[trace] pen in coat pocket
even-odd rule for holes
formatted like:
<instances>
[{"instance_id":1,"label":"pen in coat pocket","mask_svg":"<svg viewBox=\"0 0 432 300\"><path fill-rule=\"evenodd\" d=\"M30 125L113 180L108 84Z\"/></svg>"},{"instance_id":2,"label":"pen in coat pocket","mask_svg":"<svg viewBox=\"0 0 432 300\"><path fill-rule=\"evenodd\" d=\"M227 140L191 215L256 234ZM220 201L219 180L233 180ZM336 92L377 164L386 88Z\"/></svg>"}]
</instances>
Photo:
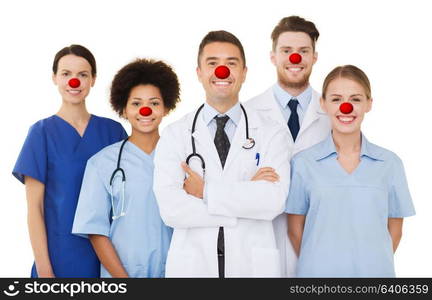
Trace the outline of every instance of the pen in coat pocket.
<instances>
[{"instance_id":1,"label":"pen in coat pocket","mask_svg":"<svg viewBox=\"0 0 432 300\"><path fill-rule=\"evenodd\" d=\"M260 159L260 154L258 151L256 154L256 158L255 159L257 160L256 164L258 167Z\"/></svg>"}]
</instances>

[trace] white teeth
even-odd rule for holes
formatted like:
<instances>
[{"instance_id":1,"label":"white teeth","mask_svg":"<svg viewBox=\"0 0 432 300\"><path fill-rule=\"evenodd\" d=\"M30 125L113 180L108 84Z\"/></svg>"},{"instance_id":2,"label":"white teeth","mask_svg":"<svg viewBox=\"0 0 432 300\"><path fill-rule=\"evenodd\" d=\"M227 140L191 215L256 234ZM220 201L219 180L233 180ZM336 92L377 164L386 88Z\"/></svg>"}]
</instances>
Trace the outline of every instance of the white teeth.
<instances>
[{"instance_id":1,"label":"white teeth","mask_svg":"<svg viewBox=\"0 0 432 300\"><path fill-rule=\"evenodd\" d=\"M343 122L350 122L354 120L354 117L338 117L339 120Z\"/></svg>"},{"instance_id":2,"label":"white teeth","mask_svg":"<svg viewBox=\"0 0 432 300\"><path fill-rule=\"evenodd\" d=\"M79 94L80 92L80 90L69 90L68 92L72 94Z\"/></svg>"},{"instance_id":3,"label":"white teeth","mask_svg":"<svg viewBox=\"0 0 432 300\"><path fill-rule=\"evenodd\" d=\"M295 72L299 72L303 69L299 67L291 67L287 69L290 71Z\"/></svg>"},{"instance_id":4,"label":"white teeth","mask_svg":"<svg viewBox=\"0 0 432 300\"><path fill-rule=\"evenodd\" d=\"M229 82L221 81L215 81L214 84L217 85L224 85L225 86L231 84Z\"/></svg>"},{"instance_id":5,"label":"white teeth","mask_svg":"<svg viewBox=\"0 0 432 300\"><path fill-rule=\"evenodd\" d=\"M139 119L137 120L141 123L148 124L152 123L153 119Z\"/></svg>"}]
</instances>

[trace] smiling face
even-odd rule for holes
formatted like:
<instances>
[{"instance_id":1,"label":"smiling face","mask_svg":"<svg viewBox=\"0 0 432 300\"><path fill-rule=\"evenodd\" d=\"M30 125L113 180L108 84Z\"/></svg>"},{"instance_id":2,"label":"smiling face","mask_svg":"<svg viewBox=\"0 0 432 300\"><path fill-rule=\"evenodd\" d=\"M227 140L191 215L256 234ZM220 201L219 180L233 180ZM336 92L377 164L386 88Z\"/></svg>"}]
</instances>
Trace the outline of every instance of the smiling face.
<instances>
[{"instance_id":1,"label":"smiling face","mask_svg":"<svg viewBox=\"0 0 432 300\"><path fill-rule=\"evenodd\" d=\"M350 79L341 77L337 77L329 83L325 92L325 99L321 98L321 107L328 115L331 120L332 126L332 130L342 134L351 134L360 132L362 122L365 114L371 110L372 103L372 99L367 97L364 87L359 83ZM340 111L340 105L345 102L350 102L353 106L353 110L350 114L345 114Z\"/></svg>"},{"instance_id":2,"label":"smiling face","mask_svg":"<svg viewBox=\"0 0 432 300\"><path fill-rule=\"evenodd\" d=\"M204 47L199 60L199 65L196 70L199 79L205 89L207 100L213 102L221 102L232 103L237 102L240 89L246 77L247 69L244 65L239 48L233 44L225 42L213 42L208 44ZM230 70L230 74L227 78L223 79L218 78L215 74L215 68L221 65L227 66Z\"/></svg>"},{"instance_id":3,"label":"smiling face","mask_svg":"<svg viewBox=\"0 0 432 300\"><path fill-rule=\"evenodd\" d=\"M123 112L123 117L129 121L132 127L132 135L134 132L144 134L158 132L158 128L163 118L167 113L168 111L165 107L159 88L153 85L148 84L144 85L138 85L131 89L129 97ZM139 111L143 107L147 107L151 108L152 112L149 116L142 116Z\"/></svg>"},{"instance_id":4,"label":"smiling face","mask_svg":"<svg viewBox=\"0 0 432 300\"><path fill-rule=\"evenodd\" d=\"M62 57L58 63L57 73L52 75L53 82L58 88L64 102L75 104L80 104L84 102L95 82L95 78L92 74L92 69L90 64L85 58L71 54ZM74 88L69 85L69 79L76 78L80 80L80 85Z\"/></svg>"},{"instance_id":5,"label":"smiling face","mask_svg":"<svg viewBox=\"0 0 432 300\"><path fill-rule=\"evenodd\" d=\"M294 32L288 31L279 35L275 48L271 53L271 61L276 67L277 71L278 81L283 88L294 89L303 89L307 87L309 83L309 78L311 74L313 66L317 60L317 53L314 52L312 40L309 35L303 32ZM292 63L289 58L292 53L297 53L301 55L301 62L297 64Z\"/></svg>"}]
</instances>

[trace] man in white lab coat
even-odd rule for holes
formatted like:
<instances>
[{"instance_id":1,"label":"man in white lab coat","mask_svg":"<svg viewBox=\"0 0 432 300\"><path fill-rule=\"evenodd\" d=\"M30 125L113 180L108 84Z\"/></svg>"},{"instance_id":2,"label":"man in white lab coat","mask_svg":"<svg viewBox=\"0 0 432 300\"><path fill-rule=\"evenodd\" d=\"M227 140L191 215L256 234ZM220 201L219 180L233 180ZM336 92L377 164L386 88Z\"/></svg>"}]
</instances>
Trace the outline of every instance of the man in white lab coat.
<instances>
[{"instance_id":1,"label":"man in white lab coat","mask_svg":"<svg viewBox=\"0 0 432 300\"><path fill-rule=\"evenodd\" d=\"M309 78L318 56L315 48L319 33L313 23L297 16L292 16L281 19L271 34L272 42L272 50L269 56L277 71L277 82L263 93L249 100L245 106L254 109L260 114L283 125L289 136L289 148L291 152L291 157L296 153L309 147L323 140L330 133L330 123L325 113L321 110L319 102L320 95L310 86ZM281 214L274 221L278 247L281 257L283 276L294 277L298 250L294 250L288 238L289 225L285 214Z\"/></svg>"},{"instance_id":2,"label":"man in white lab coat","mask_svg":"<svg viewBox=\"0 0 432 300\"><path fill-rule=\"evenodd\" d=\"M289 133L277 122L264 120L252 110L244 110L239 101L239 92L247 72L244 50L239 40L227 31L212 31L205 36L199 47L197 74L206 94L205 102L201 107L166 127L156 148L154 178L154 190L162 218L167 225L174 228L166 265L166 277L280 277L282 273L279 253L276 246L272 220L283 212L289 186ZM195 154L188 160L189 154Z\"/></svg>"}]
</instances>

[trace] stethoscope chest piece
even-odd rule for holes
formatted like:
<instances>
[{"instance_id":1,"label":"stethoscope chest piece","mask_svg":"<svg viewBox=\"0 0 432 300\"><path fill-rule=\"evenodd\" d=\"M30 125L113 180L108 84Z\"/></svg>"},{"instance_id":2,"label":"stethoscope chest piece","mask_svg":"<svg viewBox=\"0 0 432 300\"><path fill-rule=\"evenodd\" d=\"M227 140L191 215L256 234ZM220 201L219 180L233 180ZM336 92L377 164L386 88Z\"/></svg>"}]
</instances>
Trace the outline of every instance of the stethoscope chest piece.
<instances>
[{"instance_id":1,"label":"stethoscope chest piece","mask_svg":"<svg viewBox=\"0 0 432 300\"><path fill-rule=\"evenodd\" d=\"M242 147L245 149L252 149L255 145L255 140L252 138L248 138L245 143Z\"/></svg>"}]
</instances>

